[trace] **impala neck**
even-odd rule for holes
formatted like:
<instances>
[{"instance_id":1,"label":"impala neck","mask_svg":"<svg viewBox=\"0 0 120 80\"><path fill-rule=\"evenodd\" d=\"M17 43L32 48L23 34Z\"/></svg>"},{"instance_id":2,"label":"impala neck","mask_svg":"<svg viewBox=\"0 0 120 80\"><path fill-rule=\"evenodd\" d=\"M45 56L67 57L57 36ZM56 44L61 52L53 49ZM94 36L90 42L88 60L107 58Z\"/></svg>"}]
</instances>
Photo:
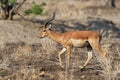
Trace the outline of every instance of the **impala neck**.
<instances>
[{"instance_id":1,"label":"impala neck","mask_svg":"<svg viewBox=\"0 0 120 80\"><path fill-rule=\"evenodd\" d=\"M57 42L60 43L61 39L60 41L62 34L63 33L58 33L54 31L49 30L49 34L48 37Z\"/></svg>"}]
</instances>

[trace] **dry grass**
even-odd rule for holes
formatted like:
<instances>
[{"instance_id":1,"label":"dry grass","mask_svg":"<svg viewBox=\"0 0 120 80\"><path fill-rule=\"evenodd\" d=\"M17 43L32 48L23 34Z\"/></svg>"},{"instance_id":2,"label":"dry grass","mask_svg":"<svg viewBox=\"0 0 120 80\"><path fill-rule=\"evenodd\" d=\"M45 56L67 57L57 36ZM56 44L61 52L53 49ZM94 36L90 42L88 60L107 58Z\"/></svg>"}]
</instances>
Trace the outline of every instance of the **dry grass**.
<instances>
[{"instance_id":1,"label":"dry grass","mask_svg":"<svg viewBox=\"0 0 120 80\"><path fill-rule=\"evenodd\" d=\"M118 74L120 74L120 61L116 61L116 54L118 59L120 56L120 52L118 46L114 46L117 48L114 48L114 51L111 51L111 48L108 48L107 51L107 55L108 53L107 58L107 62L102 59L102 61L100 57L96 59L100 62L100 66L102 70L98 70L101 74L102 77L104 77L104 80L119 80L120 78L119 76L118 78Z\"/></svg>"},{"instance_id":2,"label":"dry grass","mask_svg":"<svg viewBox=\"0 0 120 80\"><path fill-rule=\"evenodd\" d=\"M107 46L107 48L105 48L108 52L107 51L108 55L107 56L108 62L106 63L98 57L96 58L94 57L88 65L87 65L85 70L84 71L80 71L79 66L83 64L87 58L87 55L85 49L72 49L70 68L68 69L66 65L64 69L61 69L58 64L58 57L57 55L60 50L60 49L59 45L58 45L49 39L48 38L42 39L39 44L31 44L29 45L22 42L18 43L11 43L3 44L4 46L0 51L1 52L0 57L1 57L0 72L0 80L80 80L78 79L87 80L91 80L95 79L104 80L117 80L119 79L120 69L120 60L119 62L120 52L119 47L115 45L112 47ZM67 61L65 55L62 55L62 60L64 65L68 64L67 63ZM98 62L99 60L99 64ZM97 68L98 67L100 68Z\"/></svg>"},{"instance_id":3,"label":"dry grass","mask_svg":"<svg viewBox=\"0 0 120 80\"><path fill-rule=\"evenodd\" d=\"M34 27L33 27L29 29L29 27L30 23L27 27L21 27L23 28L21 31L21 35L17 34L17 31L19 32L19 30L15 31L16 33L13 32L16 35L13 37L18 37L18 35L21 42L6 42L4 41L5 39L1 37L0 40L0 80L81 80L106 80L111 79L116 80L114 79L119 79L120 69L119 65L120 63L119 56L120 58L119 51L119 45L118 43L115 43L115 45L113 45L114 48L107 46L108 56L108 63L107 63L102 62L98 57L97 60L94 58L90 61L90 63L86 66L85 70L81 71L79 68L80 64L82 66L85 62L87 58L87 50L85 49L72 49L71 58L70 68L68 70L67 66L65 66L67 63L66 56L64 53L62 56L62 61L65 68L63 69L60 68L58 58L58 53L61 49L61 46L50 39L46 38L41 39L33 39L31 38L36 38L36 35L33 34L37 34L37 30L38 29L34 30L33 31ZM16 26L12 28L11 31L12 32L12 29L16 27ZM117 45L118 44L118 47L114 46ZM25 25L28 25L26 24L22 23ZM12 27L11 25L10 29ZM11 34L13 34L12 33L8 33ZM26 37L24 37L25 34ZM22 41L25 40L25 42ZM8 39L7 37L6 40ZM35 42L36 40L36 44ZM116 56L117 54L117 58ZM114 62L114 66L113 64Z\"/></svg>"},{"instance_id":4,"label":"dry grass","mask_svg":"<svg viewBox=\"0 0 120 80\"><path fill-rule=\"evenodd\" d=\"M71 55L71 59L70 68L68 69L66 65L64 69L62 69L60 68L58 58L58 52L60 51L61 47L59 44L57 44L53 41L47 38L41 39L36 39L36 35L33 34L37 34L37 29L34 27L29 28L30 24L23 23L24 25L24 27L22 27L22 25L18 28L24 28L19 32L19 29L15 30L12 33L12 28L13 29L17 28L17 26L14 27L10 26L11 32L7 34L12 34L16 35L12 37L19 37L19 38L21 42L6 42L5 43L4 38L1 37L0 40L0 80L106 80L111 79L116 80L114 79L119 79L118 74L119 76L119 64L120 60L117 60L117 62L116 63L116 59L118 59L119 53L119 47L117 47L114 45L113 44L114 49L110 48L108 48L108 63L106 63L102 62L98 57L97 60L94 58L90 61L90 63L86 66L85 70L81 71L79 68L80 64L82 66L85 62L87 58L87 50L85 49L73 49ZM66 56L64 53L62 56L62 61L65 66L67 63ZM62 27L64 28L68 27L69 29L69 26L65 26L67 27ZM17 34L18 31L20 34ZM6 38L6 40L8 39L10 38ZM75 26L75 25L76 24L72 25ZM116 45L118 44L116 43L115 43ZM118 55L117 58L116 55ZM79 26L81 25L76 25ZM7 27L6 30L7 32ZM115 65L112 64L114 63Z\"/></svg>"}]
</instances>

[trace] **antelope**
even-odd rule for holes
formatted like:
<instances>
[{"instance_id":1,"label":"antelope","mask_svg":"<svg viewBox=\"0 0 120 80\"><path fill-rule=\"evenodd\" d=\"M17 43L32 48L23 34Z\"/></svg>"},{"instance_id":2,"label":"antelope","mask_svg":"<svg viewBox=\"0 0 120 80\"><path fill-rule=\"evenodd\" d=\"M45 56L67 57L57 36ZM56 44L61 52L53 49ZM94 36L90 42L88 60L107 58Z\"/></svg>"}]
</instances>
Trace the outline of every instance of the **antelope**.
<instances>
[{"instance_id":1,"label":"antelope","mask_svg":"<svg viewBox=\"0 0 120 80\"><path fill-rule=\"evenodd\" d=\"M55 31L51 30L51 25L48 25L50 22L54 20L55 14L54 14L52 18L46 21L41 32L39 34L39 38L42 38L47 37L53 40L58 43L60 43L63 47L63 49L59 52L58 56L59 60L59 65L63 68L64 66L62 64L61 54L63 54L66 50L67 52L67 66L68 68L70 64L70 60L71 48L76 47L80 48L87 47L88 55L88 57L86 61L83 66L79 66L82 68L84 68L88 63L91 59L92 58L93 50L96 50L98 53L99 51L99 53L102 58L106 58L106 54L102 49L100 43L100 36L98 32L94 31L87 30L81 31L68 31L63 33L59 33Z\"/></svg>"}]
</instances>

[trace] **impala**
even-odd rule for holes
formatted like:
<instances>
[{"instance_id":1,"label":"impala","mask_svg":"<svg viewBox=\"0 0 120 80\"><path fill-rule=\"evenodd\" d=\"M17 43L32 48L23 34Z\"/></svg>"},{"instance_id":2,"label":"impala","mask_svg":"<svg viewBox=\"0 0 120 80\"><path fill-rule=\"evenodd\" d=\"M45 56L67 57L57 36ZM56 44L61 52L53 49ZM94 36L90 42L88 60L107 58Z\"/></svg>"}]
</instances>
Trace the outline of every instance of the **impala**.
<instances>
[{"instance_id":1,"label":"impala","mask_svg":"<svg viewBox=\"0 0 120 80\"><path fill-rule=\"evenodd\" d=\"M69 67L70 62L70 58L71 48L74 47L82 47L80 48L84 47L87 47L88 53L88 57L86 61L83 66L80 67L83 68L88 64L88 63L91 59L92 58L93 50L97 51L105 60L106 58L106 53L101 49L100 42L100 35L95 31L88 31L90 30L86 31L70 31L62 33L54 32L56 31L51 30L51 25L48 25L53 19L54 21L55 13L52 18L47 21L46 22L43 27L43 29L39 34L39 38L43 38L46 37L50 38L58 43L60 43L63 47L63 48L59 53L58 55L59 59L59 64L62 68L63 67L62 63L61 54L63 54L66 50L67 52L67 63L68 61L67 66Z\"/></svg>"}]
</instances>

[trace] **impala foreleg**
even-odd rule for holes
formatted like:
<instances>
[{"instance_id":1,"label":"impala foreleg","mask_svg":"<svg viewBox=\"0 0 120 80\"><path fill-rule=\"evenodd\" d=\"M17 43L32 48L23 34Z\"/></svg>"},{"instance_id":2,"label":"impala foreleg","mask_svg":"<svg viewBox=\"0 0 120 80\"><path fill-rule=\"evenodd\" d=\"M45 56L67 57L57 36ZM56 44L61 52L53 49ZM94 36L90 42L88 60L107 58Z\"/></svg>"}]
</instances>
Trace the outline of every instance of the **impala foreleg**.
<instances>
[{"instance_id":1,"label":"impala foreleg","mask_svg":"<svg viewBox=\"0 0 120 80\"><path fill-rule=\"evenodd\" d=\"M70 59L71 47L69 45L67 48L67 67L69 67L70 63Z\"/></svg>"},{"instance_id":2,"label":"impala foreleg","mask_svg":"<svg viewBox=\"0 0 120 80\"><path fill-rule=\"evenodd\" d=\"M59 58L59 65L63 68L65 66L62 65L61 54L62 54L68 49L64 48L59 52L58 56Z\"/></svg>"},{"instance_id":3,"label":"impala foreleg","mask_svg":"<svg viewBox=\"0 0 120 80\"><path fill-rule=\"evenodd\" d=\"M93 51L89 51L88 53L88 57L87 60L83 66L80 66L80 68L84 68L88 63L91 59L92 57Z\"/></svg>"}]
</instances>

